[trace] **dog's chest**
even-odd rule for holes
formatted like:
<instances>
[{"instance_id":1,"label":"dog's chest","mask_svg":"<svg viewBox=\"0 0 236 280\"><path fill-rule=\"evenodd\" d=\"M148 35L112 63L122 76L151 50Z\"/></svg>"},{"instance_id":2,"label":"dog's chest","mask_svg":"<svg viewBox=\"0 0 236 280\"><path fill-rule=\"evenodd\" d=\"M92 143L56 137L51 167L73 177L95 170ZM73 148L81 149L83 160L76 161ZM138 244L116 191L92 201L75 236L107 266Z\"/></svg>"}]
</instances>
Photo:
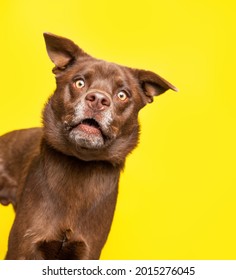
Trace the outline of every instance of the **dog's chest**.
<instances>
[{"instance_id":1,"label":"dog's chest","mask_svg":"<svg viewBox=\"0 0 236 280\"><path fill-rule=\"evenodd\" d=\"M105 198L116 189L118 184L120 171L107 163L103 162L86 162L73 160L70 162L61 161L56 164L51 164L46 168L47 186L43 191L44 201L47 200L47 205L58 214L66 217L79 215L79 213L84 214L89 211L102 201Z\"/></svg>"},{"instance_id":2,"label":"dog's chest","mask_svg":"<svg viewBox=\"0 0 236 280\"><path fill-rule=\"evenodd\" d=\"M17 234L22 235L24 241L20 246L20 251L24 251L26 244L32 244L31 252L39 251L39 256L33 252L32 258L42 258L48 259L61 258L86 258L88 250L91 246L101 249L102 244L105 242L112 220L116 202L120 169L115 167L108 163L104 162L86 162L82 161L49 151L48 151L41 160L36 162L25 182L25 190L22 195L21 200L21 206L25 209L18 214L17 222L19 223L24 214L27 210L24 205L31 205L31 215L25 224L20 226L21 230Z\"/></svg>"},{"instance_id":3,"label":"dog's chest","mask_svg":"<svg viewBox=\"0 0 236 280\"><path fill-rule=\"evenodd\" d=\"M60 160L52 161L52 158L49 165L44 165L45 169L45 184L41 190L42 199L40 200L33 216L34 217L25 233L25 238L31 238L33 243L37 243L42 252L52 251L62 255L67 252L77 252L79 247L79 252L84 251L85 244L92 242L97 234L108 232L114 211L116 201L119 176L119 170L104 162L79 162L75 160L70 161ZM54 258L52 255L45 258Z\"/></svg>"}]
</instances>

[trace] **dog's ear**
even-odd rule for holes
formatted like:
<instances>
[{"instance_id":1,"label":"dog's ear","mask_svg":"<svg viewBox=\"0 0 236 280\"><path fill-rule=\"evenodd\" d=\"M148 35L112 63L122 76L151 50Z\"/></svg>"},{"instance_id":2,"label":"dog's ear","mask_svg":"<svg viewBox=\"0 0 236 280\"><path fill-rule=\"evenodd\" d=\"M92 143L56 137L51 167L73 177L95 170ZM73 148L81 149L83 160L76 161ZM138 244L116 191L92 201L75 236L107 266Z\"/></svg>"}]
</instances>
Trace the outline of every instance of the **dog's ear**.
<instances>
[{"instance_id":1,"label":"dog's ear","mask_svg":"<svg viewBox=\"0 0 236 280\"><path fill-rule=\"evenodd\" d=\"M178 89L170 83L158 75L153 72L144 70L139 70L135 69L135 74L144 93L146 103L150 103L153 101L153 97L161 94L165 92L166 90L171 89L175 91L178 91Z\"/></svg>"},{"instance_id":2,"label":"dog's ear","mask_svg":"<svg viewBox=\"0 0 236 280\"><path fill-rule=\"evenodd\" d=\"M55 65L55 67L52 71L56 74L64 70L68 67L66 66L72 65L75 60L81 55L86 55L74 42L66 38L49 33L43 33L46 45L47 52L51 60Z\"/></svg>"}]
</instances>

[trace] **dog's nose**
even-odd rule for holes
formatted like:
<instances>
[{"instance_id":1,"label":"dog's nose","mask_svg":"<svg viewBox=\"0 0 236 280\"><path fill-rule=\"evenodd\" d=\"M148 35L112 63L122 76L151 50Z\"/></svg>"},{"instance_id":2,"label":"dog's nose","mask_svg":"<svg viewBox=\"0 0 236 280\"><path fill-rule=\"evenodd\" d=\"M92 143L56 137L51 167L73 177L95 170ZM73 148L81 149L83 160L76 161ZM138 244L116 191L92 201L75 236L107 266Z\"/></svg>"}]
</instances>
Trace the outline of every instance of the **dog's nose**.
<instances>
[{"instance_id":1,"label":"dog's nose","mask_svg":"<svg viewBox=\"0 0 236 280\"><path fill-rule=\"evenodd\" d=\"M100 92L91 92L86 95L85 99L90 108L97 110L102 111L109 107L110 107L111 103L110 98L104 94Z\"/></svg>"}]
</instances>

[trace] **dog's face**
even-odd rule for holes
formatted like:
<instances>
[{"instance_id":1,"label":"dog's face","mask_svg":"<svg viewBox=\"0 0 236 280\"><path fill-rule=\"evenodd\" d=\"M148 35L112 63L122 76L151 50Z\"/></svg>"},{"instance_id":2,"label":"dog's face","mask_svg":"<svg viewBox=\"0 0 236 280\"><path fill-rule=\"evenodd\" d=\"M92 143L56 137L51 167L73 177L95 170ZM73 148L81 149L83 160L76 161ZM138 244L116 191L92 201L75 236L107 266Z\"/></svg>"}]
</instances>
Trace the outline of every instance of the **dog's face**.
<instances>
[{"instance_id":1,"label":"dog's face","mask_svg":"<svg viewBox=\"0 0 236 280\"><path fill-rule=\"evenodd\" d=\"M55 65L53 72L55 73L57 82L57 88L54 94L50 99L44 110L44 118L45 136L48 142L58 150L66 154L75 156L83 160L106 160L116 164L123 163L126 156L137 144L138 140L139 127L138 122L138 111L148 103L152 102L153 97L162 93L169 89L177 90L176 88L159 76L152 72L143 70L139 70L126 67L96 59L85 53L76 45L68 39L50 34L46 33L44 35L49 56Z\"/></svg>"}]
</instances>

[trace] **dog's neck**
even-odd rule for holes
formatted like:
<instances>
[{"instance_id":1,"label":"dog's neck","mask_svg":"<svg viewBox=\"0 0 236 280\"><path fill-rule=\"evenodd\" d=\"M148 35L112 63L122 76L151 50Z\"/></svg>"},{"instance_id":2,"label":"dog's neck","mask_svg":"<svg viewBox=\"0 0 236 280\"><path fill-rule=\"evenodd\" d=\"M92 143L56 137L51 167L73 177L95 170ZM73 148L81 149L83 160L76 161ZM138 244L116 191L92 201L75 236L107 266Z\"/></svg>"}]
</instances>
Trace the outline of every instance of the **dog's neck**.
<instances>
[{"instance_id":1,"label":"dog's neck","mask_svg":"<svg viewBox=\"0 0 236 280\"><path fill-rule=\"evenodd\" d=\"M66 206L72 201L78 201L81 208L81 201L86 201L87 206L90 207L104 197L115 191L117 191L121 167L115 167L111 163L104 161L83 161L77 158L63 154L53 148L43 139L41 146L42 155L42 166L47 179L48 191L52 195L56 195L54 201L57 200L62 206L63 200ZM70 176L68 179L68 172Z\"/></svg>"}]
</instances>

